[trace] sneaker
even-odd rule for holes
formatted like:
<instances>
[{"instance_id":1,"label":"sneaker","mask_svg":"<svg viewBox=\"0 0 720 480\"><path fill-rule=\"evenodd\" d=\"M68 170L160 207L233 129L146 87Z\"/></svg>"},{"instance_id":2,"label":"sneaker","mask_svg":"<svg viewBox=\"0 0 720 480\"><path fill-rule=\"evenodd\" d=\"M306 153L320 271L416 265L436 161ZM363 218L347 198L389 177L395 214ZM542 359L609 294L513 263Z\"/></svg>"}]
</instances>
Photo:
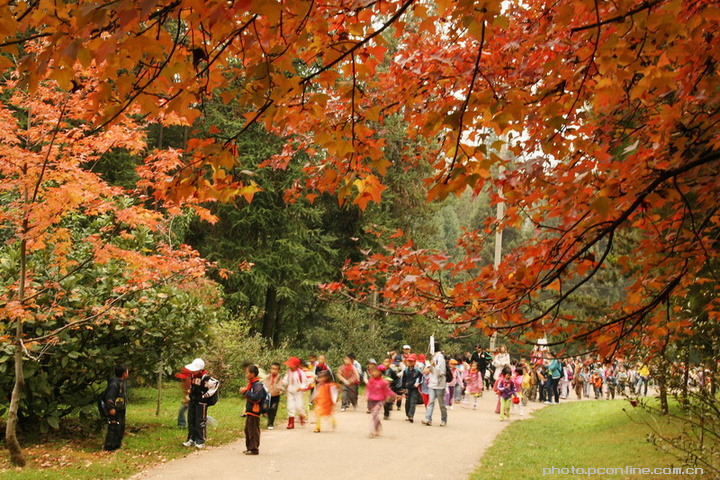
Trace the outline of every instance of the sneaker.
<instances>
[{"instance_id":1,"label":"sneaker","mask_svg":"<svg viewBox=\"0 0 720 480\"><path fill-rule=\"evenodd\" d=\"M344 407L342 407L341 410L341 412L345 412L347 409Z\"/></svg>"},{"instance_id":2,"label":"sneaker","mask_svg":"<svg viewBox=\"0 0 720 480\"><path fill-rule=\"evenodd\" d=\"M551 402L547 401L542 402L547 405L551 404Z\"/></svg>"},{"instance_id":3,"label":"sneaker","mask_svg":"<svg viewBox=\"0 0 720 480\"><path fill-rule=\"evenodd\" d=\"M205 448L205 447L204 443L196 443L195 446L197 449L201 449Z\"/></svg>"},{"instance_id":4,"label":"sneaker","mask_svg":"<svg viewBox=\"0 0 720 480\"><path fill-rule=\"evenodd\" d=\"M188 440L182 443L182 445L186 447L190 447L195 446L195 441L191 440Z\"/></svg>"},{"instance_id":5,"label":"sneaker","mask_svg":"<svg viewBox=\"0 0 720 480\"><path fill-rule=\"evenodd\" d=\"M266 428L269 430L273 430L274 428L275 427L271 425Z\"/></svg>"},{"instance_id":6,"label":"sneaker","mask_svg":"<svg viewBox=\"0 0 720 480\"><path fill-rule=\"evenodd\" d=\"M421 422L422 424L427 426L431 426L431 421L426 420L422 420Z\"/></svg>"},{"instance_id":7,"label":"sneaker","mask_svg":"<svg viewBox=\"0 0 720 480\"><path fill-rule=\"evenodd\" d=\"M389 419L389 415L384 415L383 418L384 420L388 420Z\"/></svg>"},{"instance_id":8,"label":"sneaker","mask_svg":"<svg viewBox=\"0 0 720 480\"><path fill-rule=\"evenodd\" d=\"M413 421L415 420L411 417L407 419L409 420L408 421L411 423L415 422Z\"/></svg>"},{"instance_id":9,"label":"sneaker","mask_svg":"<svg viewBox=\"0 0 720 480\"><path fill-rule=\"evenodd\" d=\"M446 426L446 422L444 421L442 421L439 426L442 427Z\"/></svg>"},{"instance_id":10,"label":"sneaker","mask_svg":"<svg viewBox=\"0 0 720 480\"><path fill-rule=\"evenodd\" d=\"M259 451L257 450L247 450L243 452L246 455L259 455Z\"/></svg>"},{"instance_id":11,"label":"sneaker","mask_svg":"<svg viewBox=\"0 0 720 480\"><path fill-rule=\"evenodd\" d=\"M447 407L449 410L454 410L454 406L452 405L451 405Z\"/></svg>"}]
</instances>

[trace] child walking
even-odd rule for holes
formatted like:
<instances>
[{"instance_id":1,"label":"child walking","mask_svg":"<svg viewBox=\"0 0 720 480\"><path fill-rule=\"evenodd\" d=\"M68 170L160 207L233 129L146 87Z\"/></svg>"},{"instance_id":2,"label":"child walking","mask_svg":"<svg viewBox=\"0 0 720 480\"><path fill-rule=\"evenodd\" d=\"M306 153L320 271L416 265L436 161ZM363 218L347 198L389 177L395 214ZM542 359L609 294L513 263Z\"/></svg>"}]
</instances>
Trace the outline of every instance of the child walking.
<instances>
[{"instance_id":1,"label":"child walking","mask_svg":"<svg viewBox=\"0 0 720 480\"><path fill-rule=\"evenodd\" d=\"M332 381L331 373L327 370L319 372L317 379L317 384L314 391L312 401L314 405L314 410L316 421L315 433L321 433L321 425L323 418L330 418L333 431L337 425L334 415L334 407L338 399L338 385Z\"/></svg>"},{"instance_id":2,"label":"child walking","mask_svg":"<svg viewBox=\"0 0 720 480\"><path fill-rule=\"evenodd\" d=\"M484 380L481 372L479 371L477 362L473 362L468 371L465 372L465 378L466 392L473 400L473 409L477 409L478 398L482 396Z\"/></svg>"},{"instance_id":3,"label":"child walking","mask_svg":"<svg viewBox=\"0 0 720 480\"><path fill-rule=\"evenodd\" d=\"M360 377L356 368L350 355L346 355L343 359L343 365L337 370L337 377L342 383L342 396L341 411L346 411L348 407L352 405L354 409L357 409L358 392L360 381Z\"/></svg>"},{"instance_id":4,"label":"child walking","mask_svg":"<svg viewBox=\"0 0 720 480\"><path fill-rule=\"evenodd\" d=\"M520 401L519 403L511 403L511 409L514 413L516 409L519 410L519 413L522 417L524 414L523 404L524 396L523 390L524 368L517 366L515 372L512 379L515 384L516 392L516 396L519 397Z\"/></svg>"},{"instance_id":5,"label":"child walking","mask_svg":"<svg viewBox=\"0 0 720 480\"><path fill-rule=\"evenodd\" d=\"M270 373L265 378L263 382L264 385L271 397L270 405L267 413L268 417L268 430L273 430L275 419L279 405L280 397L284 390L284 387L282 383L282 379L280 376L280 363L273 363L270 368Z\"/></svg>"},{"instance_id":6,"label":"child walking","mask_svg":"<svg viewBox=\"0 0 720 480\"><path fill-rule=\"evenodd\" d=\"M450 359L449 363L452 374L452 380L449 382L447 384L445 396L445 405L451 410L453 410L453 402L455 398L455 390L463 387L463 383L460 371L458 370L458 366L459 362L454 359Z\"/></svg>"},{"instance_id":7,"label":"child walking","mask_svg":"<svg viewBox=\"0 0 720 480\"><path fill-rule=\"evenodd\" d=\"M511 400L516 392L516 385L512 378L512 372L510 367L504 367L499 378L498 377L497 387L500 397L500 421L504 421L505 419L510 417L510 412Z\"/></svg>"},{"instance_id":8,"label":"child walking","mask_svg":"<svg viewBox=\"0 0 720 480\"><path fill-rule=\"evenodd\" d=\"M380 417L380 413L386 400L394 399L396 395L392 390L387 380L383 378L386 368L384 365L380 365L370 370L370 377L366 386L366 393L369 407L372 414L370 428L370 436L373 437L380 435L382 428Z\"/></svg>"},{"instance_id":9,"label":"child walking","mask_svg":"<svg viewBox=\"0 0 720 480\"><path fill-rule=\"evenodd\" d=\"M284 377L282 383L286 390L287 394L287 404L288 422L287 429L293 429L295 426L295 417L298 416L302 426L306 423L304 396L304 392L308 389L309 383L308 379L305 373L301 368L301 360L297 357L291 357L284 363L290 368Z\"/></svg>"}]
</instances>

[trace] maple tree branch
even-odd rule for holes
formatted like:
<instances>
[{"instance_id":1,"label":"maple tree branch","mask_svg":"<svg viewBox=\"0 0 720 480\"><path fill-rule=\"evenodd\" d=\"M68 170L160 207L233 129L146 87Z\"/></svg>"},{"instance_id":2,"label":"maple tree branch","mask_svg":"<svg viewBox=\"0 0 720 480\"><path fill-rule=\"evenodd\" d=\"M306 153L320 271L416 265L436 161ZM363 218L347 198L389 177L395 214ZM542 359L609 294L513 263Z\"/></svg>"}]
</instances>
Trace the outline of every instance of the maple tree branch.
<instances>
[{"instance_id":1,"label":"maple tree branch","mask_svg":"<svg viewBox=\"0 0 720 480\"><path fill-rule=\"evenodd\" d=\"M36 342L47 339L54 336L69 328L77 326L82 324L87 323L100 317L106 313L119 302L125 298L146 290L145 288L138 288L124 292L117 297L116 297L103 307L102 310L92 315L69 323L60 327L45 335L28 339L24 339L24 342ZM184 272L177 272L169 276L165 277L152 284L152 287L162 284L167 284L169 281L184 275Z\"/></svg>"},{"instance_id":2,"label":"maple tree branch","mask_svg":"<svg viewBox=\"0 0 720 480\"><path fill-rule=\"evenodd\" d=\"M471 80L466 97L461 108L460 113L458 130L454 153L444 182L446 184L450 181L451 175L458 157L462 135L464 128L464 116L467 110L474 86L475 82L480 71L480 65L485 39L485 34L486 24L484 19L482 23L481 38L476 60Z\"/></svg>"},{"instance_id":3,"label":"maple tree branch","mask_svg":"<svg viewBox=\"0 0 720 480\"><path fill-rule=\"evenodd\" d=\"M687 273L687 267L690 259L686 259L680 273L667 284L657 295L652 298L650 302L631 312L606 322L602 323L587 331L570 337L563 341L548 343L549 346L563 344L570 340L575 340L586 339L592 335L612 325L627 321L634 318L633 326L625 334L625 336L639 326L641 321L649 314L660 304L668 299L674 290L679 284L682 279ZM619 341L620 335L613 343Z\"/></svg>"},{"instance_id":4,"label":"maple tree branch","mask_svg":"<svg viewBox=\"0 0 720 480\"><path fill-rule=\"evenodd\" d=\"M619 216L606 227L599 232L587 243L567 260L563 262L555 269L548 273L542 280L541 285L547 285L561 276L564 272L572 263L585 254L599 241L611 232L615 230L630 217L631 214L644 202L645 198L653 192L666 181L692 170L700 166L720 160L720 150L715 151L711 151L699 156L694 160L673 169L665 170L652 181Z\"/></svg>"},{"instance_id":5,"label":"maple tree branch","mask_svg":"<svg viewBox=\"0 0 720 480\"><path fill-rule=\"evenodd\" d=\"M349 55L354 54L354 52L380 34L400 18L411 4L413 4L415 0L406 0L392 17L377 30L363 39L356 43L349 49L337 58L313 73L302 79L300 83L303 84L308 82L312 79L324 72L330 69L336 65Z\"/></svg>"},{"instance_id":6,"label":"maple tree branch","mask_svg":"<svg viewBox=\"0 0 720 480\"><path fill-rule=\"evenodd\" d=\"M53 35L50 33L40 33L18 39L6 41L7 42L0 43L0 48L2 48L13 45L19 44L36 39L41 38L47 37Z\"/></svg>"},{"instance_id":7,"label":"maple tree branch","mask_svg":"<svg viewBox=\"0 0 720 480\"><path fill-rule=\"evenodd\" d=\"M590 75L590 71L595 61L595 57L599 47L601 32L600 16L598 0L594 0L595 12L598 23L595 27L597 30L593 49L586 68L581 82L579 86L573 102L565 118L565 121L560 128L556 129L555 133L545 143L550 144L560 132L565 130L568 123L579 101L585 84Z\"/></svg>"},{"instance_id":8,"label":"maple tree branch","mask_svg":"<svg viewBox=\"0 0 720 480\"><path fill-rule=\"evenodd\" d=\"M598 19L596 23L573 28L569 31L573 33L599 27L611 23L624 21L628 17L647 9L650 9L666 0L656 0L654 1L645 1L637 7L625 13L602 21Z\"/></svg>"},{"instance_id":9,"label":"maple tree branch","mask_svg":"<svg viewBox=\"0 0 720 480\"><path fill-rule=\"evenodd\" d=\"M245 123L240 131L225 141L224 145L228 146L231 142L236 140L255 123L258 121L258 120L267 109L274 104L274 100L270 99L267 99L264 105L258 110L253 118Z\"/></svg>"},{"instance_id":10,"label":"maple tree branch","mask_svg":"<svg viewBox=\"0 0 720 480\"><path fill-rule=\"evenodd\" d=\"M720 206L717 206L707 215L705 220L698 230L692 208L689 201L677 182L677 178L673 178L673 183L677 192L679 193L685 205L690 217L690 223L692 232L704 253L706 257L706 263L711 274L717 283L720 284L720 279L716 273L711 263L707 259L712 258L705 245L705 241L700 235L701 232L710 220L720 208Z\"/></svg>"},{"instance_id":11,"label":"maple tree branch","mask_svg":"<svg viewBox=\"0 0 720 480\"><path fill-rule=\"evenodd\" d=\"M169 52L166 58L156 67L154 72L143 86L137 87L134 89L136 90L124 103L118 111L99 125L90 131L87 135L90 136L94 135L108 125L126 111L141 94L158 78L167 66L174 55L180 42L180 37L181 29L177 28L176 36L173 41L172 47ZM178 22L180 24L182 9L178 13ZM134 85L139 85L140 76L138 76L138 80Z\"/></svg>"},{"instance_id":12,"label":"maple tree branch","mask_svg":"<svg viewBox=\"0 0 720 480\"><path fill-rule=\"evenodd\" d=\"M140 289L126 292L115 298L106 305L97 313L69 323L63 326L58 328L47 334L42 336L29 339L22 340L27 343L32 342L38 342L56 336L63 331L69 328L89 322L103 315L113 307L117 303L125 297L141 290Z\"/></svg>"},{"instance_id":13,"label":"maple tree branch","mask_svg":"<svg viewBox=\"0 0 720 480\"><path fill-rule=\"evenodd\" d=\"M543 319L554 310L556 310L556 319L557 317L557 310L564 301L573 293L595 276L595 275L599 270L612 249L612 244L613 232L610 233L610 238L601 258L590 273L583 278L566 292L561 294L552 304L539 314L530 319L520 323L506 326L496 327L497 330L512 330L519 327L529 326ZM512 303L518 304L523 299L521 298Z\"/></svg>"},{"instance_id":14,"label":"maple tree branch","mask_svg":"<svg viewBox=\"0 0 720 480\"><path fill-rule=\"evenodd\" d=\"M45 156L42 165L41 170L38 176L30 202L31 204L36 202L40 187L42 183L47 166L49 162L49 158L53 147L60 129L61 123L66 111L67 103L64 103L55 126L53 129L53 133Z\"/></svg>"},{"instance_id":15,"label":"maple tree branch","mask_svg":"<svg viewBox=\"0 0 720 480\"><path fill-rule=\"evenodd\" d=\"M403 310L389 309L375 305L371 305L363 301L358 298L351 295L344 291L340 290L341 291L335 292L345 297L350 301L371 309L385 313L401 315L406 316L413 316L421 314L419 311L407 311Z\"/></svg>"},{"instance_id":16,"label":"maple tree branch","mask_svg":"<svg viewBox=\"0 0 720 480\"><path fill-rule=\"evenodd\" d=\"M67 278L68 278L87 266L91 261L95 259L94 253L88 257L67 273L53 282L58 283ZM32 295L24 298L24 304L31 300L37 297L50 290L50 287L46 287L39 290ZM111 238L119 231L120 227L120 223L117 223L112 231L106 238L100 248L102 248L109 243Z\"/></svg>"}]
</instances>

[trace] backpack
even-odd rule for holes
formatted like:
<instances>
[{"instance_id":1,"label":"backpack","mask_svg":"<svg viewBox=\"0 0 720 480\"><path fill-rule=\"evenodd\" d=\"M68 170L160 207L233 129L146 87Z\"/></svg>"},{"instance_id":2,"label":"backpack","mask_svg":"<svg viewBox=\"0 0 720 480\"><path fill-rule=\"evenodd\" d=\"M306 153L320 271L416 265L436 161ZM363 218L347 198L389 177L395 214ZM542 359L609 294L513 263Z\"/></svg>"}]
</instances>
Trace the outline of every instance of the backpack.
<instances>
[{"instance_id":1,"label":"backpack","mask_svg":"<svg viewBox=\"0 0 720 480\"><path fill-rule=\"evenodd\" d=\"M208 406L213 406L218 403L219 398L220 382L216 379L208 375L207 376L207 380L203 377L203 381L213 381L217 382L218 386L214 393L210 396L202 399L201 403L202 403Z\"/></svg>"},{"instance_id":2,"label":"backpack","mask_svg":"<svg viewBox=\"0 0 720 480\"><path fill-rule=\"evenodd\" d=\"M453 379L453 373L449 365L449 363L446 358L445 364L446 362L445 369L445 376L446 382L451 382Z\"/></svg>"},{"instance_id":3,"label":"backpack","mask_svg":"<svg viewBox=\"0 0 720 480\"><path fill-rule=\"evenodd\" d=\"M264 394L263 399L260 403L260 414L266 414L269 412L271 403L271 396L269 392L265 386L263 384L263 392Z\"/></svg>"},{"instance_id":4,"label":"backpack","mask_svg":"<svg viewBox=\"0 0 720 480\"><path fill-rule=\"evenodd\" d=\"M107 389L101 393L98 398L97 401L98 412L102 418L106 418L109 417L109 410L105 401L105 397L107 393Z\"/></svg>"}]
</instances>

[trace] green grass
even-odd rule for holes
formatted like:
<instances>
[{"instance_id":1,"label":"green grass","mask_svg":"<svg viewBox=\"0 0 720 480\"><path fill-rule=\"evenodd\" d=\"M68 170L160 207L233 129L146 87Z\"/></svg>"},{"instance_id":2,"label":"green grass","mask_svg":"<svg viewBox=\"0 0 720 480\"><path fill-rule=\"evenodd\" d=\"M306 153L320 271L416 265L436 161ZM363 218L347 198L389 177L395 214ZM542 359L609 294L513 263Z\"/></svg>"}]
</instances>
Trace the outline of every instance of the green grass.
<instances>
[{"instance_id":1,"label":"green grass","mask_svg":"<svg viewBox=\"0 0 720 480\"><path fill-rule=\"evenodd\" d=\"M534 418L515 422L502 432L491 447L485 452L481 465L470 478L474 480L531 480L542 478L543 468L558 467L604 468L609 467L663 467L680 466L675 458L657 449L648 439L651 430L645 422L651 417L638 408L633 408L626 400L573 402L545 408L534 413ZM550 475L545 478L580 479L588 475ZM602 475L602 479L621 479L638 478L632 475ZM663 420L658 420L664 430L676 430L678 426Z\"/></svg>"},{"instance_id":2,"label":"green grass","mask_svg":"<svg viewBox=\"0 0 720 480\"><path fill-rule=\"evenodd\" d=\"M20 439L29 465L22 469L12 468L5 449L0 460L0 479L21 479L25 480L44 479L110 479L125 478L149 466L186 455L192 451L180 444L186 439L187 430L177 427L177 416L181 395L179 389L175 386L164 391L163 401L160 416L155 417L156 390L136 388L129 392L129 402L126 420L126 434L121 450L108 454L101 451L106 431L99 422L72 420L63 423L60 430L49 434ZM244 408L244 400L224 394L217 405L209 408L209 414L219 422L215 427L208 427L207 446L216 446L234 441L243 436L244 420L240 416ZM282 401L276 424L286 416ZM262 426L267 422L263 418Z\"/></svg>"}]
</instances>

